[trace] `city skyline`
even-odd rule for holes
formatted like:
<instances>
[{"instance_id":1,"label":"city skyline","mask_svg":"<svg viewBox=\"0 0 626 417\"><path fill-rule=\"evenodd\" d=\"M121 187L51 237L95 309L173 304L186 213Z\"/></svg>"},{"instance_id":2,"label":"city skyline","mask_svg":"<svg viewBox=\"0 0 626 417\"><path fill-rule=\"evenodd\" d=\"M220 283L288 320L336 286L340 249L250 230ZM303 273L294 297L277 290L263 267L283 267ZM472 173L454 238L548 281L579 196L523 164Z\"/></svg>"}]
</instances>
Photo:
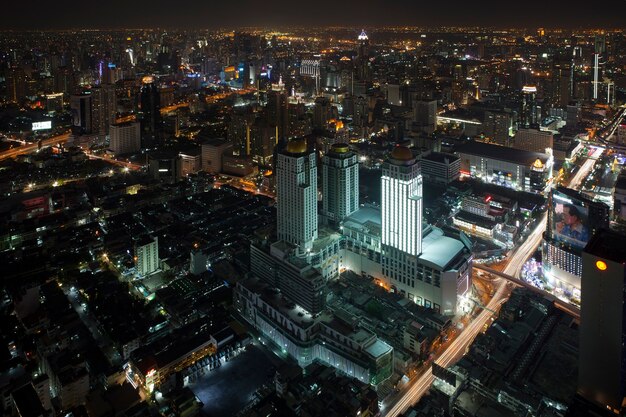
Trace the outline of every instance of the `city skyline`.
<instances>
[{"instance_id":1,"label":"city skyline","mask_svg":"<svg viewBox=\"0 0 626 417\"><path fill-rule=\"evenodd\" d=\"M626 413L626 53L626 30L611 30L604 16L617 3L605 3L593 20L603 30L528 28L530 16L572 24L587 17L584 3L541 7L537 1L512 6L489 1L479 4L340 3L250 5L246 2L205 6L192 0L180 6L158 1L122 4L114 0L100 11L67 2L40 9L51 24L95 25L106 22L157 25L163 16L174 29L21 30L0 32L0 398L0 414L18 417L103 416L108 410L125 416L186 417L309 417L507 416L614 417ZM473 25L515 17L526 29L440 27L432 13L450 22L464 12ZM418 7L432 28L372 26L366 22L415 18ZM286 30L245 28L247 19L261 25L266 17L292 26ZM237 20L233 30L192 29L203 17L205 26ZM336 16L344 26L312 26L305 21L331 23ZM36 15L30 23L45 28Z\"/></svg>"}]
</instances>

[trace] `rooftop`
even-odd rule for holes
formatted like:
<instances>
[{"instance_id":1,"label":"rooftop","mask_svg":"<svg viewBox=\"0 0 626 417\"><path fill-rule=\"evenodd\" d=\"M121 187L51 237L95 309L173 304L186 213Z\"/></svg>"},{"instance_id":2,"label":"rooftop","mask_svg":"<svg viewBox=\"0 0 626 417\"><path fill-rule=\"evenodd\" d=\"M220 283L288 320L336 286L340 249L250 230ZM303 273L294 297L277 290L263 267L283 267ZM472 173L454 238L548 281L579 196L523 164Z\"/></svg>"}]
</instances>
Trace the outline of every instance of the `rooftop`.
<instances>
[{"instance_id":1,"label":"rooftop","mask_svg":"<svg viewBox=\"0 0 626 417\"><path fill-rule=\"evenodd\" d=\"M527 166L531 166L538 159L544 164L549 160L550 156L546 154L522 150L474 141L470 141L456 147L454 152L461 154L466 154L504 161Z\"/></svg>"},{"instance_id":2,"label":"rooftop","mask_svg":"<svg viewBox=\"0 0 626 417\"><path fill-rule=\"evenodd\" d=\"M617 232L610 230L602 229L593 236L585 248L585 252L617 263L625 263L626 257L626 236Z\"/></svg>"},{"instance_id":3,"label":"rooftop","mask_svg":"<svg viewBox=\"0 0 626 417\"><path fill-rule=\"evenodd\" d=\"M438 152L430 152L424 155L420 158L423 160L431 161L439 163L444 163L449 164L458 160L459 160L459 157L453 154Z\"/></svg>"},{"instance_id":4,"label":"rooftop","mask_svg":"<svg viewBox=\"0 0 626 417\"><path fill-rule=\"evenodd\" d=\"M437 228L432 228L430 232L423 237L422 248L422 253L419 257L420 262L430 264L440 269L445 269L447 265L451 262L464 250L465 246L461 241L445 236L444 235L442 230Z\"/></svg>"}]
</instances>

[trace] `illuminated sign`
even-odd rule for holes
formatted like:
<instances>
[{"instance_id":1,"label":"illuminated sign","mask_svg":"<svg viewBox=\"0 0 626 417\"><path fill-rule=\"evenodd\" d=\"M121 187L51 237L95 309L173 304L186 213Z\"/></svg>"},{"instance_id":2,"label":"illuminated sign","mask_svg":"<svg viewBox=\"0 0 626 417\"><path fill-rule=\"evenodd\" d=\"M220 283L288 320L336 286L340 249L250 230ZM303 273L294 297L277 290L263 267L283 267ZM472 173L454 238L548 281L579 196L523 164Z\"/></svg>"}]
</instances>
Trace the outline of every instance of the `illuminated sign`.
<instances>
[{"instance_id":1,"label":"illuminated sign","mask_svg":"<svg viewBox=\"0 0 626 417\"><path fill-rule=\"evenodd\" d=\"M45 121L43 122L33 122L32 125L32 129L33 131L51 129L52 127L52 122L50 121Z\"/></svg>"},{"instance_id":2,"label":"illuminated sign","mask_svg":"<svg viewBox=\"0 0 626 417\"><path fill-rule=\"evenodd\" d=\"M601 271L605 271L607 268L607 263L601 260L597 260L595 266L596 264L597 269Z\"/></svg>"},{"instance_id":3,"label":"illuminated sign","mask_svg":"<svg viewBox=\"0 0 626 417\"><path fill-rule=\"evenodd\" d=\"M151 369L146 375L146 377L151 377L156 374L156 369Z\"/></svg>"},{"instance_id":4,"label":"illuminated sign","mask_svg":"<svg viewBox=\"0 0 626 417\"><path fill-rule=\"evenodd\" d=\"M590 235L589 212L583 201L562 195L558 190L553 193L552 212L552 234L556 240L569 244L579 249L583 249L589 240Z\"/></svg>"}]
</instances>

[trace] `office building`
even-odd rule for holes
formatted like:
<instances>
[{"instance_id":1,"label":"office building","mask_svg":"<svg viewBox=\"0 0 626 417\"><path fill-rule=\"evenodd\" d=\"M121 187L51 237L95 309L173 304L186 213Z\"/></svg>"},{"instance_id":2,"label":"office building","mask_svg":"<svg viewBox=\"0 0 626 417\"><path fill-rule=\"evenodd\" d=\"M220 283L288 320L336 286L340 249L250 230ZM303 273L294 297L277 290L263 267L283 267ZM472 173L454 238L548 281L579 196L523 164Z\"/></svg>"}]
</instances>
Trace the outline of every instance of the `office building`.
<instances>
[{"instance_id":1,"label":"office building","mask_svg":"<svg viewBox=\"0 0 626 417\"><path fill-rule=\"evenodd\" d=\"M540 120L537 116L537 107L536 102L537 88L534 86L526 86L522 87L521 100L520 119L519 128L527 128L534 127L538 125Z\"/></svg>"},{"instance_id":2,"label":"office building","mask_svg":"<svg viewBox=\"0 0 626 417\"><path fill-rule=\"evenodd\" d=\"M222 161L223 155L229 153L232 149L232 144L223 139L212 139L207 141L201 145L202 163L202 170L209 173L218 174L222 172Z\"/></svg>"},{"instance_id":3,"label":"office building","mask_svg":"<svg viewBox=\"0 0 626 417\"><path fill-rule=\"evenodd\" d=\"M109 149L116 155L134 153L141 150L141 128L139 122L125 122L127 123L112 124L110 127L110 144Z\"/></svg>"},{"instance_id":4,"label":"office building","mask_svg":"<svg viewBox=\"0 0 626 417\"><path fill-rule=\"evenodd\" d=\"M136 241L134 248L136 271L139 276L146 276L151 274L159 269L158 238L159 237L145 237Z\"/></svg>"},{"instance_id":5,"label":"office building","mask_svg":"<svg viewBox=\"0 0 626 417\"><path fill-rule=\"evenodd\" d=\"M299 246L301 250L310 250L318 234L317 201L317 176L316 153L309 150L305 139L296 139L289 142L284 150L278 153L278 159L276 163L277 189L277 205L278 239Z\"/></svg>"},{"instance_id":6,"label":"office building","mask_svg":"<svg viewBox=\"0 0 626 417\"><path fill-rule=\"evenodd\" d=\"M585 248L582 255L583 262L578 381L578 391L581 396L620 416L626 409L626 264L626 237L619 233L603 229L594 235Z\"/></svg>"},{"instance_id":7,"label":"office building","mask_svg":"<svg viewBox=\"0 0 626 417\"><path fill-rule=\"evenodd\" d=\"M12 67L7 70L5 79L6 89L6 93L8 101L18 103L24 99L26 95L26 77L24 69L20 67Z\"/></svg>"},{"instance_id":8,"label":"office building","mask_svg":"<svg viewBox=\"0 0 626 417\"><path fill-rule=\"evenodd\" d=\"M552 132L540 130L532 128L521 128L516 132L512 148L533 152L542 153L548 153L547 149L553 150L554 137Z\"/></svg>"},{"instance_id":9,"label":"office building","mask_svg":"<svg viewBox=\"0 0 626 417\"><path fill-rule=\"evenodd\" d=\"M82 135L91 134L93 130L92 117L91 94L87 93L83 93L81 94L73 94L70 98L70 107L72 119L72 133L75 135Z\"/></svg>"},{"instance_id":10,"label":"office building","mask_svg":"<svg viewBox=\"0 0 626 417\"><path fill-rule=\"evenodd\" d=\"M484 135L493 143L504 146L508 146L512 128L512 115L508 112L491 110L485 112L483 124Z\"/></svg>"},{"instance_id":11,"label":"office building","mask_svg":"<svg viewBox=\"0 0 626 417\"><path fill-rule=\"evenodd\" d=\"M103 136L109 135L109 127L115 120L115 116L117 112L117 102L115 86L113 85L104 84L99 86L94 87L90 89L91 97L91 103L92 125L93 133Z\"/></svg>"},{"instance_id":12,"label":"office building","mask_svg":"<svg viewBox=\"0 0 626 417\"><path fill-rule=\"evenodd\" d=\"M279 139L286 139L288 136L288 107L287 94L283 91L270 91L268 94L268 101L265 108L268 125L276 129L276 134Z\"/></svg>"},{"instance_id":13,"label":"office building","mask_svg":"<svg viewBox=\"0 0 626 417\"><path fill-rule=\"evenodd\" d=\"M147 148L156 146L162 139L163 125L161 114L160 96L158 88L152 77L144 77L140 93L140 101L139 116L142 128L142 138L143 142L142 146Z\"/></svg>"},{"instance_id":14,"label":"office building","mask_svg":"<svg viewBox=\"0 0 626 417\"><path fill-rule=\"evenodd\" d=\"M323 183L322 188L322 215L330 222L336 223L341 221L355 212L359 209L359 165L356 154L350 150L348 144L334 144L326 155L322 158L322 179Z\"/></svg>"}]
</instances>

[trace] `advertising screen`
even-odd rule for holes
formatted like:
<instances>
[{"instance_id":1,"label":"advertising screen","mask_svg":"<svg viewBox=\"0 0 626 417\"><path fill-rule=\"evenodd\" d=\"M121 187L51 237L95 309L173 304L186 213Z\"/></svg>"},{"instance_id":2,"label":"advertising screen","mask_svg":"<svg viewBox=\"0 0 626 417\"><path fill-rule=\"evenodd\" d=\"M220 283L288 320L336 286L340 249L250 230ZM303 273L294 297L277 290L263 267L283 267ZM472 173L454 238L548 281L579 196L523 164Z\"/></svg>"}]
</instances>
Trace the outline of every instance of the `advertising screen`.
<instances>
[{"instance_id":1,"label":"advertising screen","mask_svg":"<svg viewBox=\"0 0 626 417\"><path fill-rule=\"evenodd\" d=\"M553 213L552 230L552 234L555 239L564 242L581 249L585 247L590 238L589 219L589 212L587 207L581 201L556 191L553 194L553 203L552 207Z\"/></svg>"},{"instance_id":2,"label":"advertising screen","mask_svg":"<svg viewBox=\"0 0 626 417\"><path fill-rule=\"evenodd\" d=\"M51 129L52 127L52 122L50 121L44 121L42 122L33 122L32 125L32 129L33 131Z\"/></svg>"}]
</instances>

